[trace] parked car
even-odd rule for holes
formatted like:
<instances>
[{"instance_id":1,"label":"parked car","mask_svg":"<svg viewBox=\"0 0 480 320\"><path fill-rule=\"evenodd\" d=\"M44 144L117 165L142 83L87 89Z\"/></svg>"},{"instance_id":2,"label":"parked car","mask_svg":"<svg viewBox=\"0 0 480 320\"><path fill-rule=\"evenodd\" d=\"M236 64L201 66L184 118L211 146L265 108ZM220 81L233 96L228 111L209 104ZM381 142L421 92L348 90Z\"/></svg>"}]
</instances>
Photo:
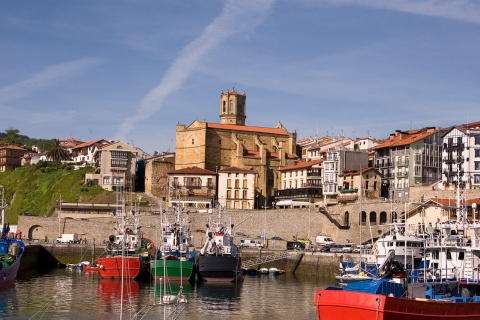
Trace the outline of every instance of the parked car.
<instances>
[{"instance_id":1,"label":"parked car","mask_svg":"<svg viewBox=\"0 0 480 320\"><path fill-rule=\"evenodd\" d=\"M234 236L243 237L247 237L247 235L245 233L241 232L236 232L235 231Z\"/></svg>"},{"instance_id":2,"label":"parked car","mask_svg":"<svg viewBox=\"0 0 480 320\"><path fill-rule=\"evenodd\" d=\"M278 236L274 236L270 238L273 240L284 240L280 237Z\"/></svg>"},{"instance_id":3,"label":"parked car","mask_svg":"<svg viewBox=\"0 0 480 320\"><path fill-rule=\"evenodd\" d=\"M323 247L322 245L319 251L320 252L330 252L330 250L332 246L333 245L324 245Z\"/></svg>"},{"instance_id":4,"label":"parked car","mask_svg":"<svg viewBox=\"0 0 480 320\"><path fill-rule=\"evenodd\" d=\"M305 249L305 245L303 243L296 241L287 241L286 246L286 250L303 250Z\"/></svg>"},{"instance_id":5,"label":"parked car","mask_svg":"<svg viewBox=\"0 0 480 320\"><path fill-rule=\"evenodd\" d=\"M321 246L326 245L334 245L335 243L331 237L325 236L316 236L316 244Z\"/></svg>"},{"instance_id":6,"label":"parked car","mask_svg":"<svg viewBox=\"0 0 480 320\"><path fill-rule=\"evenodd\" d=\"M310 241L308 239L302 238L298 238L297 241L303 243L306 248L310 247Z\"/></svg>"},{"instance_id":7,"label":"parked car","mask_svg":"<svg viewBox=\"0 0 480 320\"><path fill-rule=\"evenodd\" d=\"M343 246L339 245L333 245L331 246L330 247L330 252L335 252L335 253L339 252L343 252Z\"/></svg>"},{"instance_id":8,"label":"parked car","mask_svg":"<svg viewBox=\"0 0 480 320\"><path fill-rule=\"evenodd\" d=\"M252 239L242 239L240 242L240 246L241 248L256 247L263 248L263 243L260 242L260 241Z\"/></svg>"},{"instance_id":9,"label":"parked car","mask_svg":"<svg viewBox=\"0 0 480 320\"><path fill-rule=\"evenodd\" d=\"M355 245L350 243L346 243L348 244L344 244L342 248L342 252L351 253L355 247Z\"/></svg>"}]
</instances>

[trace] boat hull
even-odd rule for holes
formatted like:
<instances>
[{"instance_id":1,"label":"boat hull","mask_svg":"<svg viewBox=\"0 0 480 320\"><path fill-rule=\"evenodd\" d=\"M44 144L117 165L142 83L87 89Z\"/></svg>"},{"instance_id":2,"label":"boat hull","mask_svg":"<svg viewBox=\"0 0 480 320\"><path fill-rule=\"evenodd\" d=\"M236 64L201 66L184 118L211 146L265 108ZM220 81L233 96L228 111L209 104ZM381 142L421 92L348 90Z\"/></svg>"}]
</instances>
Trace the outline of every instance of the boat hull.
<instances>
[{"instance_id":1,"label":"boat hull","mask_svg":"<svg viewBox=\"0 0 480 320\"><path fill-rule=\"evenodd\" d=\"M232 282L239 281L243 279L241 271L241 258L236 256L216 256L212 255L210 256L199 256L198 263L198 272L201 279L208 282Z\"/></svg>"},{"instance_id":2,"label":"boat hull","mask_svg":"<svg viewBox=\"0 0 480 320\"><path fill-rule=\"evenodd\" d=\"M133 279L137 278L140 274L141 267L140 258L137 256L111 256L111 257L98 258L99 273L102 278L122 278Z\"/></svg>"},{"instance_id":3,"label":"boat hull","mask_svg":"<svg viewBox=\"0 0 480 320\"><path fill-rule=\"evenodd\" d=\"M162 260L150 260L150 271L151 275L154 279L158 279L166 277L170 281L188 281L192 277L194 268L194 263L189 261L176 260L172 260L166 259L167 260L160 259Z\"/></svg>"},{"instance_id":4,"label":"boat hull","mask_svg":"<svg viewBox=\"0 0 480 320\"><path fill-rule=\"evenodd\" d=\"M375 294L361 292L338 290L317 290L315 294L315 306L318 318L322 320L345 319L351 318L357 320L375 319L382 320L420 320L425 319L448 320L454 319L471 320L480 318L480 303L476 302L456 302L441 300L417 300L398 298Z\"/></svg>"},{"instance_id":5,"label":"boat hull","mask_svg":"<svg viewBox=\"0 0 480 320\"><path fill-rule=\"evenodd\" d=\"M15 284L17 273L20 266L21 260L24 250L24 246L23 242L18 241L14 240L2 240L0 244L2 255L1 253L0 270L0 288L12 286ZM17 246L18 253L13 256L7 253L10 247L14 245Z\"/></svg>"}]
</instances>

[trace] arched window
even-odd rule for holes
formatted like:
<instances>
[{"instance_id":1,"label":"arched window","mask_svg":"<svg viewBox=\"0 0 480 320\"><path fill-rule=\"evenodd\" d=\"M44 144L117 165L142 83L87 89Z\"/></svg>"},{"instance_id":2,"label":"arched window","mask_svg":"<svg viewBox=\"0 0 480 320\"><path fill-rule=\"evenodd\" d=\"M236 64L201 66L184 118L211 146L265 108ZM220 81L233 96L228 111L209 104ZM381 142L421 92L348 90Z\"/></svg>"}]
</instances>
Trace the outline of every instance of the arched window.
<instances>
[{"instance_id":1,"label":"arched window","mask_svg":"<svg viewBox=\"0 0 480 320\"><path fill-rule=\"evenodd\" d=\"M349 213L347 210L344 215L344 224L345 226L349 226Z\"/></svg>"},{"instance_id":2,"label":"arched window","mask_svg":"<svg viewBox=\"0 0 480 320\"><path fill-rule=\"evenodd\" d=\"M382 211L380 214L380 225L383 225L387 223L387 216L386 212Z\"/></svg>"},{"instance_id":3,"label":"arched window","mask_svg":"<svg viewBox=\"0 0 480 320\"><path fill-rule=\"evenodd\" d=\"M230 102L229 100L229 114L233 114L234 112L234 103L232 99Z\"/></svg>"},{"instance_id":4,"label":"arched window","mask_svg":"<svg viewBox=\"0 0 480 320\"><path fill-rule=\"evenodd\" d=\"M370 217L369 219L370 225L375 225L377 224L376 217L376 212L372 211L371 213L370 211Z\"/></svg>"},{"instance_id":5,"label":"arched window","mask_svg":"<svg viewBox=\"0 0 480 320\"><path fill-rule=\"evenodd\" d=\"M267 175L267 187L272 187L274 186L275 178L274 173L272 169L269 169Z\"/></svg>"},{"instance_id":6,"label":"arched window","mask_svg":"<svg viewBox=\"0 0 480 320\"><path fill-rule=\"evenodd\" d=\"M223 101L222 112L224 115L226 112L226 101Z\"/></svg>"},{"instance_id":7,"label":"arched window","mask_svg":"<svg viewBox=\"0 0 480 320\"><path fill-rule=\"evenodd\" d=\"M366 213L367 212L363 211L361 213L361 225L366 225Z\"/></svg>"}]
</instances>

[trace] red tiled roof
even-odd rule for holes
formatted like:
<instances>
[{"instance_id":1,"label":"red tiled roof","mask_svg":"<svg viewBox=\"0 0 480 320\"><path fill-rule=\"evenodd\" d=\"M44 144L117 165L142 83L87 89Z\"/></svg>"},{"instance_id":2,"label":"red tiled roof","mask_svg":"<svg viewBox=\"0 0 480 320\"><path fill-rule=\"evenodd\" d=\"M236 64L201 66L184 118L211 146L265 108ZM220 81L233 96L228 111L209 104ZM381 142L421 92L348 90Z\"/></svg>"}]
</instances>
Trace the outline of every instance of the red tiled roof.
<instances>
[{"instance_id":1,"label":"red tiled roof","mask_svg":"<svg viewBox=\"0 0 480 320\"><path fill-rule=\"evenodd\" d=\"M186 174L205 175L216 175L216 172L204 169L195 166L193 167L189 167L176 170L167 173L170 174Z\"/></svg>"},{"instance_id":2,"label":"red tiled roof","mask_svg":"<svg viewBox=\"0 0 480 320\"><path fill-rule=\"evenodd\" d=\"M443 206L456 206L456 199L450 198L452 199L436 198L431 198L430 200L435 202ZM471 199L467 199L465 202L462 198L461 203L462 204L470 205L473 203L480 204L480 198L475 198Z\"/></svg>"},{"instance_id":3,"label":"red tiled roof","mask_svg":"<svg viewBox=\"0 0 480 320\"><path fill-rule=\"evenodd\" d=\"M368 150L373 150L387 148L392 147L409 145L415 142L439 132L438 130L432 129L430 130L411 130L407 132L399 132L392 134L390 138L375 146Z\"/></svg>"},{"instance_id":4,"label":"red tiled roof","mask_svg":"<svg viewBox=\"0 0 480 320\"><path fill-rule=\"evenodd\" d=\"M285 129L281 128L272 128L252 126L237 125L229 124L228 124L207 123L208 128L224 130L238 131L253 132L280 135L284 135L288 136L288 132Z\"/></svg>"},{"instance_id":5,"label":"red tiled roof","mask_svg":"<svg viewBox=\"0 0 480 320\"><path fill-rule=\"evenodd\" d=\"M223 172L238 173L254 173L256 174L257 172L253 170L243 169L236 167L227 167L227 168L219 170L219 172Z\"/></svg>"},{"instance_id":6,"label":"red tiled roof","mask_svg":"<svg viewBox=\"0 0 480 320\"><path fill-rule=\"evenodd\" d=\"M104 141L104 139L98 139L100 140L95 140L87 142L85 142L75 146L73 149L81 148L86 147L93 145L97 143L101 143L99 142Z\"/></svg>"},{"instance_id":7,"label":"red tiled roof","mask_svg":"<svg viewBox=\"0 0 480 320\"><path fill-rule=\"evenodd\" d=\"M8 149L19 150L26 151L26 149L22 147L20 147L13 145L2 145L4 146L0 146L0 149Z\"/></svg>"},{"instance_id":8,"label":"red tiled roof","mask_svg":"<svg viewBox=\"0 0 480 320\"><path fill-rule=\"evenodd\" d=\"M323 159L320 159L316 160L304 161L294 162L293 164L280 168L279 171L294 170L307 168L312 167L312 166L323 162Z\"/></svg>"}]
</instances>

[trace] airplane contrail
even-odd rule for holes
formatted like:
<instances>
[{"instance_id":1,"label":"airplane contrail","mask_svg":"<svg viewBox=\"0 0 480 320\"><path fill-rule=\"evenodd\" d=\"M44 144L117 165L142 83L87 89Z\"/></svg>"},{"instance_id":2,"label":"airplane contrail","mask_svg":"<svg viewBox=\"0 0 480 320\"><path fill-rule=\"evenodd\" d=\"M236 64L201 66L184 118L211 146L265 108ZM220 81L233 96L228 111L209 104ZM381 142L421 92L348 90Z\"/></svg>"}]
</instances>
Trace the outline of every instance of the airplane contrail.
<instances>
[{"instance_id":1,"label":"airplane contrail","mask_svg":"<svg viewBox=\"0 0 480 320\"><path fill-rule=\"evenodd\" d=\"M152 89L142 100L136 114L126 119L121 125L115 139L124 140L127 135L135 126L139 122L147 118L160 109L163 102L169 95L178 90L195 69L201 59L214 49L220 45L222 41L237 33L244 32L246 30L253 29L265 20L274 2L273 0L261 1L244 1L232 0L227 2L222 11L203 31L199 36L183 48L157 86Z\"/></svg>"}]
</instances>

